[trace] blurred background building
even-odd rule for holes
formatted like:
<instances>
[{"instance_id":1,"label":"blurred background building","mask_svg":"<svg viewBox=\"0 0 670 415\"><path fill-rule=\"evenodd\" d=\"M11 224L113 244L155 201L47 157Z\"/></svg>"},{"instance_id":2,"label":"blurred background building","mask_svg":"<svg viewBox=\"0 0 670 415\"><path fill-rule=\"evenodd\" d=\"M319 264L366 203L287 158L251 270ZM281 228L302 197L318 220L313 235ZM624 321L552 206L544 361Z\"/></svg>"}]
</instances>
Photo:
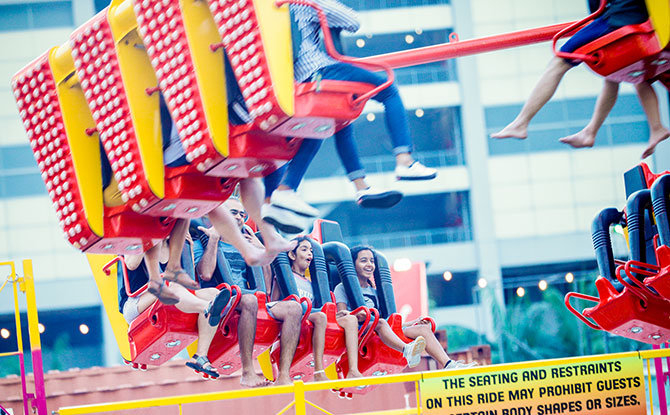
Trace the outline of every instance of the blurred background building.
<instances>
[{"instance_id":1,"label":"blurred background building","mask_svg":"<svg viewBox=\"0 0 670 415\"><path fill-rule=\"evenodd\" d=\"M348 244L367 243L383 251L392 262L403 258L426 262L430 311L440 326L460 326L480 333L479 340L495 341L497 320L488 309L523 298L529 302L540 300L545 287L566 291L580 280L597 275L590 239L590 221L600 209L625 203L622 173L637 163L649 137L645 117L631 86L622 86L618 102L600 133L594 148L575 151L557 140L584 127L590 117L602 80L582 66L568 73L553 100L533 119L527 140L493 140L487 137L513 119L552 55L550 44L546 43L397 70L396 74L412 131L416 157L426 165L440 169L436 181L396 183L393 172L394 163L381 106L370 103L354 126L363 162L373 186L403 190L406 198L391 210L362 210L355 204L353 187L347 181L331 140L326 140L300 191L307 201L318 206L326 218L339 221ZM0 259L33 258L45 349L57 349L63 358L51 360L45 352L46 369L113 364L121 361L85 257L64 241L22 127L9 86L9 77L33 58L68 39L70 32L107 4L97 0L0 0L0 81L0 194ZM366 56L447 42L454 31L463 40L575 20L587 14L586 0L341 0L359 12L363 25L358 33L344 37L345 52L352 56ZM0 340L0 352L15 349L11 295L2 292L0 302ZM669 167L659 162L670 153L670 144L662 143L650 163L656 171ZM663 120L668 124L668 92L659 91ZM614 239L620 253L625 252L623 239Z\"/></svg>"}]
</instances>

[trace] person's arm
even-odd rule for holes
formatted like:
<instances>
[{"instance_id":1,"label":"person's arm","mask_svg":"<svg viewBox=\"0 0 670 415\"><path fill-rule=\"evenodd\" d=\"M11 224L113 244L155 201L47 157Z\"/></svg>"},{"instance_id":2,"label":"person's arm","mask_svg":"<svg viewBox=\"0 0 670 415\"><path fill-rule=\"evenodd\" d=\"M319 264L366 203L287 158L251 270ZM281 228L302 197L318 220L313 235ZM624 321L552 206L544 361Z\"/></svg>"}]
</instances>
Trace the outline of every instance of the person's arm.
<instances>
[{"instance_id":1,"label":"person's arm","mask_svg":"<svg viewBox=\"0 0 670 415\"><path fill-rule=\"evenodd\" d=\"M196 265L196 270L201 279L205 281L211 280L217 261L217 251L219 239L218 235L214 232L207 232L209 237L207 244L203 252L202 247L202 243L198 240L194 246L194 262ZM206 232L206 228L198 227L204 232Z\"/></svg>"}]
</instances>

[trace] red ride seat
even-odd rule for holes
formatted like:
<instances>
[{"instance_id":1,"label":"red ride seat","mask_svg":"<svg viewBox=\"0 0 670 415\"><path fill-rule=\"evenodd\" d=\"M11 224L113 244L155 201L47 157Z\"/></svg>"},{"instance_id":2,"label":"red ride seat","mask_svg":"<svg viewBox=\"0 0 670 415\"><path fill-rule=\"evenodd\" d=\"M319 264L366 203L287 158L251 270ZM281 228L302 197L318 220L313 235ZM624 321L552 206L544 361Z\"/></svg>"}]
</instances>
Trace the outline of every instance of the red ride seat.
<instances>
[{"instance_id":1,"label":"red ride seat","mask_svg":"<svg viewBox=\"0 0 670 415\"><path fill-rule=\"evenodd\" d=\"M598 277L596 281L596 287L598 291L598 298L574 292L568 293L565 298L565 304L571 312L591 328L598 330L603 330L624 337L651 344L662 344L670 339L670 303L656 296L649 295L642 297L638 292L631 290L629 285L620 293L615 290L610 281L602 277ZM598 303L593 307L584 309L582 314L574 309L568 300L573 297ZM618 276L621 267L617 271Z\"/></svg>"},{"instance_id":2,"label":"red ride seat","mask_svg":"<svg viewBox=\"0 0 670 415\"><path fill-rule=\"evenodd\" d=\"M241 364L238 337L237 333L240 315L240 311L234 310L228 320L222 324L213 339L208 354L208 358L221 374L231 374L242 368ZM258 308L256 332L252 357L255 358L273 344L279 335L281 328L281 323L270 316L267 311L266 307L267 297L265 293L258 291L253 294L257 297L258 304Z\"/></svg>"},{"instance_id":3,"label":"red ride seat","mask_svg":"<svg viewBox=\"0 0 670 415\"><path fill-rule=\"evenodd\" d=\"M132 362L141 365L153 365L157 366L163 364L189 345L198 338L197 324L198 314L183 313L174 306L166 306L158 301L142 313L131 323L128 332Z\"/></svg>"},{"instance_id":4,"label":"red ride seat","mask_svg":"<svg viewBox=\"0 0 670 415\"><path fill-rule=\"evenodd\" d=\"M670 69L670 51L662 48L654 31L651 20L640 24L625 26L601 37L594 41L575 50L575 54L584 54L595 58L586 62L592 70L610 80L619 82L640 83L646 80L654 78Z\"/></svg>"},{"instance_id":5,"label":"red ride seat","mask_svg":"<svg viewBox=\"0 0 670 415\"><path fill-rule=\"evenodd\" d=\"M103 207L102 200L100 151L97 139L87 136L83 130L94 125L80 89L74 84L77 76L69 76L75 71L68 47L61 46L43 54L13 76L12 86L22 120L49 196L54 206L60 226L66 238L75 248L88 253L140 253L166 237L173 227L173 223L138 215L128 206L113 208Z\"/></svg>"},{"instance_id":6,"label":"red ride seat","mask_svg":"<svg viewBox=\"0 0 670 415\"><path fill-rule=\"evenodd\" d=\"M259 129L273 135L313 138L328 138L338 130L356 119L362 111L366 101L393 83L393 71L385 67L357 62L364 67L373 70L385 70L388 76L387 81L379 86L357 82L324 80L293 85L293 105L284 104L284 109L279 98L281 86L276 85L277 75L272 71L276 62L287 63L291 50L278 50L287 45L275 44L269 33L275 33L277 38L283 40L283 30L290 32L291 22L286 9L282 10L278 7L289 2L315 8L319 14L326 50L335 60L357 64L356 60L342 56L335 49L325 16L318 5L304 0L277 1L276 5L271 3L242 2L233 6L218 0L208 0L215 21L251 117ZM291 84L283 84L288 88Z\"/></svg>"},{"instance_id":7,"label":"red ride seat","mask_svg":"<svg viewBox=\"0 0 670 415\"><path fill-rule=\"evenodd\" d=\"M376 333L373 333L368 341L359 349L358 362L359 371L365 376L382 376L389 374L398 373L407 367L407 362L402 353L395 350L386 345ZM402 316L396 313L390 316L387 320L388 324L397 336L406 343L413 341L404 335L402 329ZM346 353L340 360L337 365L337 370L345 378L348 372L348 359Z\"/></svg>"},{"instance_id":8,"label":"red ride seat","mask_svg":"<svg viewBox=\"0 0 670 415\"><path fill-rule=\"evenodd\" d=\"M130 205L133 210L144 215L190 218L200 217L213 209L230 196L237 181L204 176L195 163L177 168L167 168L163 167L162 134L158 94L151 90L157 83L154 72L132 19L128 18L134 11L115 2L71 34L74 61L83 90L124 202Z\"/></svg>"},{"instance_id":9,"label":"red ride seat","mask_svg":"<svg viewBox=\"0 0 670 415\"><path fill-rule=\"evenodd\" d=\"M337 312L337 308L334 302L325 303L321 310L326 315L327 319L323 364L325 369L344 355L345 355L346 349L344 330L337 322L336 316ZM302 326L298 345L295 352L290 371L290 375L292 379L299 379L305 382L309 381L313 379L314 363L312 339L313 333L313 326L311 322L305 321ZM273 346L271 354L272 363L278 363L280 354L279 342L277 341ZM368 309L368 322L370 314ZM361 336L368 332L364 331Z\"/></svg>"}]
</instances>

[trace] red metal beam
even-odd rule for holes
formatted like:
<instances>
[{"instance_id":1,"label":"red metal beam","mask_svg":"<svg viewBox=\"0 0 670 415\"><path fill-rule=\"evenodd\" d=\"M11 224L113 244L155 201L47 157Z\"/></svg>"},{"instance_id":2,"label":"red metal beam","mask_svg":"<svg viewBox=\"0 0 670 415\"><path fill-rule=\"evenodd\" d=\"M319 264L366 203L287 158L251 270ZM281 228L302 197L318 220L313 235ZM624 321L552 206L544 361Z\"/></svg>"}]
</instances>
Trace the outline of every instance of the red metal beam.
<instances>
[{"instance_id":1,"label":"red metal beam","mask_svg":"<svg viewBox=\"0 0 670 415\"><path fill-rule=\"evenodd\" d=\"M358 60L367 63L388 65L394 68L399 68L446 60L448 59L520 46L543 42L551 40L556 33L574 23L570 22L498 35L461 41L455 41L448 43L363 58Z\"/></svg>"}]
</instances>

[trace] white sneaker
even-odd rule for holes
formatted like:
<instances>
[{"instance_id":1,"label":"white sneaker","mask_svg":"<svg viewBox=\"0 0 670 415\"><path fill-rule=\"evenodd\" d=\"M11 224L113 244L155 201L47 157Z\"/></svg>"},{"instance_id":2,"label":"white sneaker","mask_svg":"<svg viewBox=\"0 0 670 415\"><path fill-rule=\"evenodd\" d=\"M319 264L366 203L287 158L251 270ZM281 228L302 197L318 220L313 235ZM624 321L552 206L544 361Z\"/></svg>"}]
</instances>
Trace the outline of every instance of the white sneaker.
<instances>
[{"instance_id":1,"label":"white sneaker","mask_svg":"<svg viewBox=\"0 0 670 415\"><path fill-rule=\"evenodd\" d=\"M299 215L315 218L320 214L318 210L305 202L292 190L275 190L271 196L271 204L277 207L289 210Z\"/></svg>"},{"instance_id":2,"label":"white sneaker","mask_svg":"<svg viewBox=\"0 0 670 415\"><path fill-rule=\"evenodd\" d=\"M477 362L474 362L466 363L463 361L457 361L451 360L445 367L445 369L463 369L472 367L477 365Z\"/></svg>"},{"instance_id":3,"label":"white sneaker","mask_svg":"<svg viewBox=\"0 0 670 415\"><path fill-rule=\"evenodd\" d=\"M401 200L403 196L401 192L393 190L389 191L384 191L369 187L364 190L360 190L356 192L356 200L357 204L364 208L389 208L397 204Z\"/></svg>"},{"instance_id":4,"label":"white sneaker","mask_svg":"<svg viewBox=\"0 0 670 415\"><path fill-rule=\"evenodd\" d=\"M437 170L433 168L426 167L419 162L415 161L409 166L397 165L395 171L396 176L397 180L429 180L434 179L437 175Z\"/></svg>"},{"instance_id":5,"label":"white sneaker","mask_svg":"<svg viewBox=\"0 0 670 415\"><path fill-rule=\"evenodd\" d=\"M297 214L295 212L272 205L264 204L261 208L261 214L264 221L269 223L282 232L289 234L298 234L308 227L311 219Z\"/></svg>"},{"instance_id":6,"label":"white sneaker","mask_svg":"<svg viewBox=\"0 0 670 415\"><path fill-rule=\"evenodd\" d=\"M410 343L406 344L403 349L403 355L408 363L408 367L412 368L416 366L420 363L421 356L425 348L425 340L423 336L418 336L415 340Z\"/></svg>"}]
</instances>

